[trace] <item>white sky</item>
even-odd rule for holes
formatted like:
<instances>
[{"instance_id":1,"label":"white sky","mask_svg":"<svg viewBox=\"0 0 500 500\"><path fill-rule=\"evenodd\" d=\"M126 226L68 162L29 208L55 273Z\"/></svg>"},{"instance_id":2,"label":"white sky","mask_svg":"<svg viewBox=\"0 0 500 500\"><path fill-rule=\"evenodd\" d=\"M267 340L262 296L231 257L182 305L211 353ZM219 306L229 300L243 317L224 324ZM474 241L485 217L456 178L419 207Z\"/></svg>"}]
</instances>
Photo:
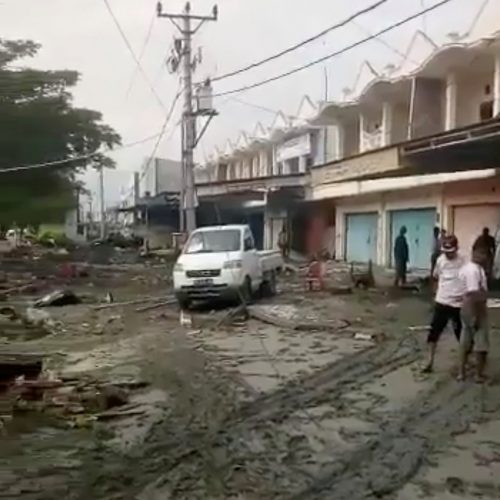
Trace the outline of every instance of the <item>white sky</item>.
<instances>
[{"instance_id":1,"label":"white sky","mask_svg":"<svg viewBox=\"0 0 500 500\"><path fill-rule=\"evenodd\" d=\"M0 37L5 38L30 38L42 44L41 53L30 64L39 68L72 69L81 72L81 80L75 91L75 104L102 111L105 120L121 134L125 144L159 132L165 115L140 74L136 73L130 93L126 94L136 67L102 0L0 0ZM202 46L204 61L197 73L197 79L234 69L269 55L312 35L376 1L369 0L219 0L219 22L205 24L195 38L194 47ZM375 40L342 56L288 78L236 96L251 103L292 114L296 112L301 97L306 93L315 101L323 99L325 67L328 75L330 98L340 98L342 88L351 86L363 60L368 59L379 72L389 63L398 64L402 59L394 52ZM335 31L299 50L267 65L215 85L215 93L266 78L334 51L366 35L362 28L375 32L427 6L435 4L439 0L389 0L385 5L356 21L363 28L353 25ZM447 33L467 31L483 0L454 0L447 5L384 36L384 40L403 52L417 29L423 29L439 44L445 42ZM258 120L269 126L273 118L273 114L224 98L219 98L215 104L220 114L212 123L200 146L198 157L203 159L203 151L210 154L216 144L223 146L227 138L236 139L240 129L252 130ZM155 19L150 41L142 60L144 69L168 108L178 88L178 77L168 73L162 63L171 48L176 30L167 19ZM156 0L109 0L137 55L139 53L155 11ZM143 158L150 154L154 145L154 141L114 154L119 169L106 175L108 204L119 198L120 187L129 185L132 171L138 169ZM491 0L472 35L476 37L500 29L500 0ZM169 127L159 150L160 157L178 158L180 153L179 134ZM210 14L213 4L211 0L192 0L192 13ZM185 1L164 0L164 11L177 12L183 8ZM92 191L97 187L95 174L89 173L86 177ZM416 46L412 59L423 57ZM178 122L178 113L172 125Z\"/></svg>"}]
</instances>

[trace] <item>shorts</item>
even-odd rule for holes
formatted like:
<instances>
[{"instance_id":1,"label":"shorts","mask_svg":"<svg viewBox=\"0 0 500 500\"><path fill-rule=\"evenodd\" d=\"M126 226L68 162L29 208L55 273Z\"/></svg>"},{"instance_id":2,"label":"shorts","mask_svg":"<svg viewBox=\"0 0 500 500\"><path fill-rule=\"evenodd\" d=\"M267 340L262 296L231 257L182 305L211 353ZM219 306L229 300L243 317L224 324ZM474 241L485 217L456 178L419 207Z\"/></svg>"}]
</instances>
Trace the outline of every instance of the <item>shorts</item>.
<instances>
[{"instance_id":1,"label":"shorts","mask_svg":"<svg viewBox=\"0 0 500 500\"><path fill-rule=\"evenodd\" d=\"M455 336L458 342L460 340L462 327L461 316L461 311L460 307L455 307L435 302L434 311L427 340L428 343L437 343L440 337L450 320L452 321Z\"/></svg>"},{"instance_id":2,"label":"shorts","mask_svg":"<svg viewBox=\"0 0 500 500\"><path fill-rule=\"evenodd\" d=\"M474 352L485 353L489 351L490 342L489 335L489 326L487 317L482 318L482 319L479 323L474 316L469 313L462 311L463 332L461 338L461 345L465 350L469 351L473 350Z\"/></svg>"}]
</instances>

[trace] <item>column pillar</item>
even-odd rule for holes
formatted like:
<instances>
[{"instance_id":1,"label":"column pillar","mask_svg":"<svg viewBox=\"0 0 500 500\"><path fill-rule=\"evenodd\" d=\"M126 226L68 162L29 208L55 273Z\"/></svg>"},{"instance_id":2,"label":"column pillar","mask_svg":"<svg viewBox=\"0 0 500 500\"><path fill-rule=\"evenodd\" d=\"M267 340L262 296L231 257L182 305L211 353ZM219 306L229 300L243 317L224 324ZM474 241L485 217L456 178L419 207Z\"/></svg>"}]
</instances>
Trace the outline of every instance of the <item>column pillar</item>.
<instances>
[{"instance_id":1,"label":"column pillar","mask_svg":"<svg viewBox=\"0 0 500 500\"><path fill-rule=\"evenodd\" d=\"M302 155L299 158L299 173L305 173L306 171L307 165L307 161L306 156Z\"/></svg>"},{"instance_id":2,"label":"column pillar","mask_svg":"<svg viewBox=\"0 0 500 500\"><path fill-rule=\"evenodd\" d=\"M382 110L381 139L381 145L382 147L390 145L392 142L392 130L393 112L393 108L390 103L384 102Z\"/></svg>"},{"instance_id":3,"label":"column pillar","mask_svg":"<svg viewBox=\"0 0 500 500\"><path fill-rule=\"evenodd\" d=\"M455 73L451 73L447 75L446 82L446 93L445 116L445 130L451 130L457 127L457 78Z\"/></svg>"},{"instance_id":4,"label":"column pillar","mask_svg":"<svg viewBox=\"0 0 500 500\"><path fill-rule=\"evenodd\" d=\"M342 124L338 123L335 128L335 132L334 137L335 143L334 152L333 150L334 159L342 159L345 155L344 150L345 152L345 130Z\"/></svg>"},{"instance_id":5,"label":"column pillar","mask_svg":"<svg viewBox=\"0 0 500 500\"><path fill-rule=\"evenodd\" d=\"M496 117L500 114L500 54L496 54L495 59L494 81L493 92L493 100L494 98L493 107L493 116Z\"/></svg>"},{"instance_id":6,"label":"column pillar","mask_svg":"<svg viewBox=\"0 0 500 500\"><path fill-rule=\"evenodd\" d=\"M365 150L364 136L365 126L365 119L364 115L360 112L359 119L359 152L364 152Z\"/></svg>"}]
</instances>

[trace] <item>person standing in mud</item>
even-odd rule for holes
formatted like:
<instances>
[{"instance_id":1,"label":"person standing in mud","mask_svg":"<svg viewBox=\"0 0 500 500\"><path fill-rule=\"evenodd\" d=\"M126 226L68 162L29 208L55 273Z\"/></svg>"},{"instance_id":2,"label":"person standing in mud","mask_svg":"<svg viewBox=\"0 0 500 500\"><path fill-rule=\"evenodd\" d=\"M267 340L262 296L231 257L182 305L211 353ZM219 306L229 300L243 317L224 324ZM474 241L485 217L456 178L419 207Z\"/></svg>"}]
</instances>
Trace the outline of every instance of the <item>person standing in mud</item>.
<instances>
[{"instance_id":1,"label":"person standing in mud","mask_svg":"<svg viewBox=\"0 0 500 500\"><path fill-rule=\"evenodd\" d=\"M438 258L441 253L442 239L440 236L441 232L439 227L435 226L433 232L433 244L431 256L431 281L432 279L436 263Z\"/></svg>"},{"instance_id":2,"label":"person standing in mud","mask_svg":"<svg viewBox=\"0 0 500 500\"><path fill-rule=\"evenodd\" d=\"M282 229L279 234L278 239L278 245L284 260L288 259L289 253L289 241L288 232L285 224L283 224Z\"/></svg>"},{"instance_id":3,"label":"person standing in mud","mask_svg":"<svg viewBox=\"0 0 500 500\"><path fill-rule=\"evenodd\" d=\"M486 259L484 265L484 267L489 284L493 276L493 269L496 250L496 243L495 238L490 235L490 231L488 227L484 227L482 233L475 241L472 248L473 254L476 249L479 253L484 254Z\"/></svg>"},{"instance_id":4,"label":"person standing in mud","mask_svg":"<svg viewBox=\"0 0 500 500\"><path fill-rule=\"evenodd\" d=\"M394 250L395 270L396 272L394 285L397 287L406 284L407 265L409 261L409 249L406 237L407 230L405 226L401 226L400 233L395 241Z\"/></svg>"},{"instance_id":5,"label":"person standing in mud","mask_svg":"<svg viewBox=\"0 0 500 500\"><path fill-rule=\"evenodd\" d=\"M457 341L459 342L462 328L461 315L461 310L463 295L463 286L460 271L464 264L464 260L458 253L458 241L455 236L451 235L443 239L441 250L442 254L438 258L433 273L433 278L438 281L433 314L427 340L428 346L428 360L422 370L423 373L430 373L433 371L434 361L437 345L441 335L449 322L451 320Z\"/></svg>"},{"instance_id":6,"label":"person standing in mud","mask_svg":"<svg viewBox=\"0 0 500 500\"><path fill-rule=\"evenodd\" d=\"M489 346L489 330L487 308L487 296L488 290L486 273L484 267L488 261L489 255L484 248L476 247L473 251L472 260L463 267L460 274L463 284L464 296L462 308L462 318L464 329L461 340L460 357L460 368L458 380L463 381L466 376L467 363L469 354L474 351L476 355L476 382L481 383L485 381L485 371Z\"/></svg>"}]
</instances>

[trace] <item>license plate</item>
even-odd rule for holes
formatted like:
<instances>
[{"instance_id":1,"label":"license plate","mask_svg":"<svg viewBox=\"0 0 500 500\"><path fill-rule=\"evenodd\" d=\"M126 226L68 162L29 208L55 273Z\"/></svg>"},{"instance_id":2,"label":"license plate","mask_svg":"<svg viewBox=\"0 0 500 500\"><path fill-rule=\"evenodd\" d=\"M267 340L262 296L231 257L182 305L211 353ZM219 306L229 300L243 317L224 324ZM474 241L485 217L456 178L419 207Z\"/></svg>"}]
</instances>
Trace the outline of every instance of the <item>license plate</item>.
<instances>
[{"instance_id":1,"label":"license plate","mask_svg":"<svg viewBox=\"0 0 500 500\"><path fill-rule=\"evenodd\" d=\"M194 285L197 286L208 286L213 284L213 279L209 278L204 278L202 279L195 279L194 281Z\"/></svg>"}]
</instances>

